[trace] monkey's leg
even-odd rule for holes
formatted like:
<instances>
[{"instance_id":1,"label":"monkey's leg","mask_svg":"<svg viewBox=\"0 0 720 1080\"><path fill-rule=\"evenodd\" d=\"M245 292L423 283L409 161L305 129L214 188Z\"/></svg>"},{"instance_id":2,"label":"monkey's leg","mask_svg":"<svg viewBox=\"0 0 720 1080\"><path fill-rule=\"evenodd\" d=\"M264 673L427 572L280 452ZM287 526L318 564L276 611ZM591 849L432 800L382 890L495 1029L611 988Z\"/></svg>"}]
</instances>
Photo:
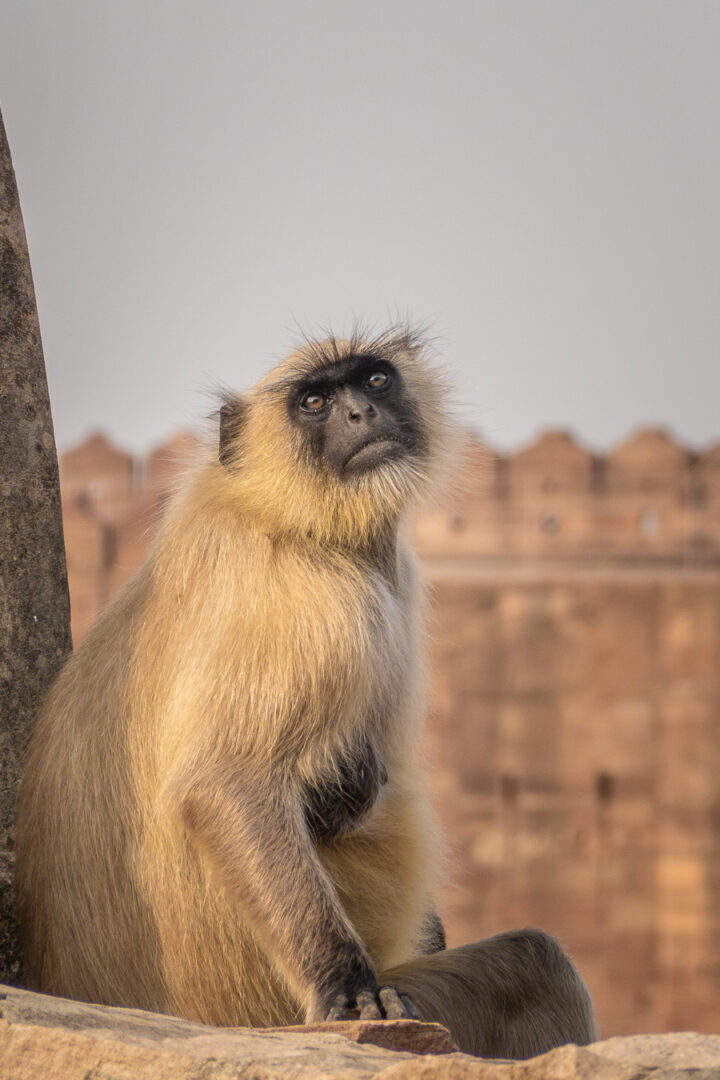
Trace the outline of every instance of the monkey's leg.
<instances>
[{"instance_id":1,"label":"monkey's leg","mask_svg":"<svg viewBox=\"0 0 720 1080\"><path fill-rule=\"evenodd\" d=\"M409 995L423 1020L438 1022L447 1027L463 1051L485 1057L528 1058L569 1042L585 1045L596 1039L596 1029L592 1005L589 993L569 958L554 939L540 930L526 929L497 935L476 943L419 958L378 975L379 984L389 983L402 994Z\"/></svg>"}]
</instances>

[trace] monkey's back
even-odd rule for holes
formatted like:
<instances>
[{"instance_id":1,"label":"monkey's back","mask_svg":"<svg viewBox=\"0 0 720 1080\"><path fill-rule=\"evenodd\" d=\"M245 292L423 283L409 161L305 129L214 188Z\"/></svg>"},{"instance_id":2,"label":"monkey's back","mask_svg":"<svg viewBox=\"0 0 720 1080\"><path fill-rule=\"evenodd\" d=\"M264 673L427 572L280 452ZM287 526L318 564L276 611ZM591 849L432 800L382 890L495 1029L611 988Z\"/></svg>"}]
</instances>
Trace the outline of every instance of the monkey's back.
<instances>
[{"instance_id":1,"label":"monkey's back","mask_svg":"<svg viewBox=\"0 0 720 1080\"><path fill-rule=\"evenodd\" d=\"M162 1007L152 973L155 956L151 912L133 871L140 829L141 806L124 709L132 651L132 615L143 607L144 582L140 576L96 624L82 648L65 665L42 708L30 743L19 800L16 884L28 985L49 992L104 1003L140 1004L149 1008Z\"/></svg>"}]
</instances>

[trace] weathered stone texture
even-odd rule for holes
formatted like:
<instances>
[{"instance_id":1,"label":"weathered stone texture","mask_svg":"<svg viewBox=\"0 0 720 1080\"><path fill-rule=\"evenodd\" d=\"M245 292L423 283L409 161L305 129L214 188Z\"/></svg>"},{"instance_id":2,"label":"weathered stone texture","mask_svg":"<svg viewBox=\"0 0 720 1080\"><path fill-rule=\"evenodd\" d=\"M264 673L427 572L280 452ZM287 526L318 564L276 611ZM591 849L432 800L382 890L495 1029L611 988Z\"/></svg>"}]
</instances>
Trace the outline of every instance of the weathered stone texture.
<instances>
[{"instance_id":1,"label":"weathered stone texture","mask_svg":"<svg viewBox=\"0 0 720 1080\"><path fill-rule=\"evenodd\" d=\"M434 557L488 557L500 565L522 558L548 562L560 559L567 565L592 559L632 564L719 565L720 557L720 448L716 446L695 454L660 429L645 428L605 455L592 455L564 432L545 432L530 447L504 456L471 439L467 448L468 476L442 508L421 517L416 536L422 554Z\"/></svg>"},{"instance_id":2,"label":"weathered stone texture","mask_svg":"<svg viewBox=\"0 0 720 1080\"><path fill-rule=\"evenodd\" d=\"M57 1080L275 1080L472 1080L716 1080L720 1072L720 1037L690 1034L613 1039L587 1047L565 1046L528 1061L515 1062L484 1060L457 1053L443 1028L411 1021L349 1022L283 1029L220 1029L140 1011L81 1004L5 987L5 996L0 995L0 1077L9 1080L32 1080L43 1075Z\"/></svg>"},{"instance_id":3,"label":"weathered stone texture","mask_svg":"<svg viewBox=\"0 0 720 1080\"><path fill-rule=\"evenodd\" d=\"M116 591L129 581L144 558L157 526L162 508L182 472L197 453L199 441L194 435L180 433L147 456L146 462L135 462L130 455L113 446L103 435L95 433L78 446L63 453L60 458L60 479L65 530L72 617L72 635L76 646L81 642L98 613Z\"/></svg>"},{"instance_id":4,"label":"weathered stone texture","mask_svg":"<svg viewBox=\"0 0 720 1080\"><path fill-rule=\"evenodd\" d=\"M443 906L451 945L516 925L538 925L556 935L570 951L593 996L602 1030L617 1034L688 1027L717 1032L720 985L720 918L715 900L720 873L718 814L720 755L717 703L720 692L720 575L715 571L590 570L583 574L477 570L476 576L429 565L434 582L433 665L434 700L429 732L441 817L453 847L452 881Z\"/></svg>"},{"instance_id":5,"label":"weathered stone texture","mask_svg":"<svg viewBox=\"0 0 720 1080\"><path fill-rule=\"evenodd\" d=\"M32 278L13 168L3 124L0 116L0 978L14 981L20 972L12 896L13 847L15 807L22 751L40 700L70 648L69 607L55 445Z\"/></svg>"}]
</instances>

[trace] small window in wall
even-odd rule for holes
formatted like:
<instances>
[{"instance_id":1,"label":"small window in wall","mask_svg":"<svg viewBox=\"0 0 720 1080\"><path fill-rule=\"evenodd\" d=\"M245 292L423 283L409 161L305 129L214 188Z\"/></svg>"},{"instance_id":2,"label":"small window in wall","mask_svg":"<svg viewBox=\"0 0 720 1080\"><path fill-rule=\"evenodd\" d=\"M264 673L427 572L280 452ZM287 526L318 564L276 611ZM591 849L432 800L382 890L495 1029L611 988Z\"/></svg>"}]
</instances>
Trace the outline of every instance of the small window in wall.
<instances>
[{"instance_id":1,"label":"small window in wall","mask_svg":"<svg viewBox=\"0 0 720 1080\"><path fill-rule=\"evenodd\" d=\"M689 489L688 496L688 502L691 507L698 508L703 508L707 506L708 499L707 488L705 484L696 484Z\"/></svg>"},{"instance_id":2,"label":"small window in wall","mask_svg":"<svg viewBox=\"0 0 720 1080\"><path fill-rule=\"evenodd\" d=\"M519 784L516 776L506 774L502 774L500 778L501 795L504 801L509 802L515 802L518 795Z\"/></svg>"},{"instance_id":3,"label":"small window in wall","mask_svg":"<svg viewBox=\"0 0 720 1080\"><path fill-rule=\"evenodd\" d=\"M507 498L510 493L509 468L507 460L503 458L499 458L496 463L494 493L499 498Z\"/></svg>"},{"instance_id":4,"label":"small window in wall","mask_svg":"<svg viewBox=\"0 0 720 1080\"><path fill-rule=\"evenodd\" d=\"M714 554L717 546L714 537L706 533L697 532L691 534L688 539L688 548L691 553L697 555L707 555Z\"/></svg>"},{"instance_id":5,"label":"small window in wall","mask_svg":"<svg viewBox=\"0 0 720 1080\"><path fill-rule=\"evenodd\" d=\"M640 516L640 531L644 537L652 537L658 535L660 528L660 520L659 515L655 509L644 509Z\"/></svg>"},{"instance_id":6,"label":"small window in wall","mask_svg":"<svg viewBox=\"0 0 720 1080\"><path fill-rule=\"evenodd\" d=\"M593 457L591 467L591 488L597 491L604 490L606 482L606 463L604 459L599 457Z\"/></svg>"},{"instance_id":7,"label":"small window in wall","mask_svg":"<svg viewBox=\"0 0 720 1080\"><path fill-rule=\"evenodd\" d=\"M601 772L597 774L595 784L597 801L601 803L609 803L612 799L615 793L615 780L613 776L606 772Z\"/></svg>"},{"instance_id":8,"label":"small window in wall","mask_svg":"<svg viewBox=\"0 0 720 1080\"><path fill-rule=\"evenodd\" d=\"M561 522L558 514L553 511L546 511L541 515L540 522L540 527L543 532L548 535L556 535L560 530Z\"/></svg>"}]
</instances>

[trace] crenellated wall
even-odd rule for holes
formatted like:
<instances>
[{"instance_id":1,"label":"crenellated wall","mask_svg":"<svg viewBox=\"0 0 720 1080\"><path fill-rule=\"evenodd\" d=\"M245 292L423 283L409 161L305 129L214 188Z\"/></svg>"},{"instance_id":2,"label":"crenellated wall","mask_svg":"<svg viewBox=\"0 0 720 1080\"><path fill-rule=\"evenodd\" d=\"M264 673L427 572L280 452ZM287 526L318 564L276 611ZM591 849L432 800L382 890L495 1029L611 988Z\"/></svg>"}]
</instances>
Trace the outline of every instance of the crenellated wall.
<instances>
[{"instance_id":1,"label":"crenellated wall","mask_svg":"<svg viewBox=\"0 0 720 1080\"><path fill-rule=\"evenodd\" d=\"M151 452L145 460L138 460L111 444L103 434L95 433L80 445L60 455L60 477L71 602L72 631L75 648L80 643L100 610L116 591L130 580L144 559L164 505L174 482L190 461L200 442L193 434L180 433Z\"/></svg>"},{"instance_id":2,"label":"crenellated wall","mask_svg":"<svg viewBox=\"0 0 720 1080\"><path fill-rule=\"evenodd\" d=\"M450 844L450 883L442 907L452 945L515 926L537 924L555 933L574 954L595 996L604 1034L688 1029L716 1031L720 981L720 567L720 444L702 453L691 452L660 430L644 429L604 456L592 455L564 432L547 432L526 450L503 456L470 436L464 457L464 478L442 509L422 515L415 531L433 596L430 630L432 677L429 748L438 807ZM97 435L60 458L74 641L79 642L101 606L130 577L145 555L169 488L198 441L182 434L139 463Z\"/></svg>"},{"instance_id":3,"label":"crenellated wall","mask_svg":"<svg viewBox=\"0 0 720 1080\"><path fill-rule=\"evenodd\" d=\"M550 559L684 562L689 565L708 564L720 559L720 444L702 453L693 453L659 429L645 428L603 456L591 454L563 431L548 431L529 447L506 457L473 439L467 443L465 480L445 508L424 516L419 522L418 544L427 556L492 556L499 559Z\"/></svg>"}]
</instances>

